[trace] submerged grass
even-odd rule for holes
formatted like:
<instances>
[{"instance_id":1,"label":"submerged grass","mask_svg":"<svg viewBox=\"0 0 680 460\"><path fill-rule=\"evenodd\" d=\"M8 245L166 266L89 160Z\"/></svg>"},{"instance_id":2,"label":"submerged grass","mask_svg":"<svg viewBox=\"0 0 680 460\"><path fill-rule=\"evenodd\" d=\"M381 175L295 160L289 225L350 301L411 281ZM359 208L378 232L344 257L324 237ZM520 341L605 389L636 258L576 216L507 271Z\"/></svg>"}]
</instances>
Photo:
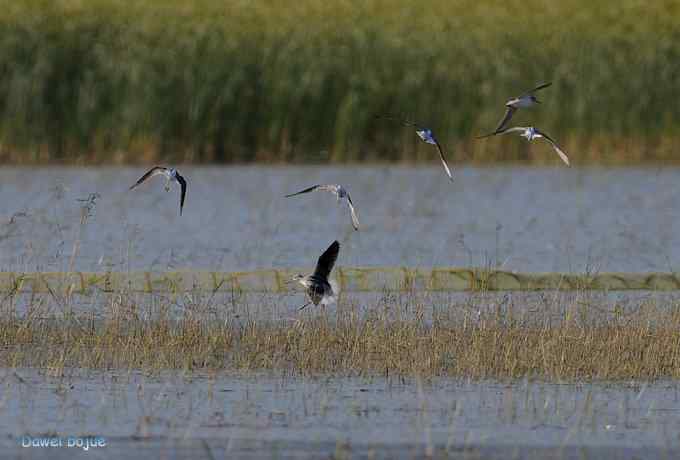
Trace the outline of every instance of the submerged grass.
<instances>
[{"instance_id":1,"label":"submerged grass","mask_svg":"<svg viewBox=\"0 0 680 460\"><path fill-rule=\"evenodd\" d=\"M539 304L510 307L492 306L485 311L469 309L469 302L425 305L400 296L390 296L369 309L343 304L336 312L311 311L296 318L277 318L266 308L256 315L252 306L240 306L244 314L234 314L233 305L216 305L185 309L182 315L175 317L165 303L158 304L156 314L143 313L134 305L113 300L103 317L90 314L76 315L70 307L57 316L43 303L28 309L25 315L12 315L6 307L0 326L0 366L46 368L58 373L69 367L140 369L153 372L166 369L259 371L280 370L303 374L434 376L452 376L478 379L531 377L561 380L606 379L606 380L680 378L680 304L658 305L647 301L624 313L618 305L603 313L599 306L576 301L547 310Z\"/></svg>"},{"instance_id":2,"label":"submerged grass","mask_svg":"<svg viewBox=\"0 0 680 460\"><path fill-rule=\"evenodd\" d=\"M534 122L562 142L576 164L587 162L625 163L672 159L680 141L678 128L680 88L680 3L673 1L646 2L635 0L594 2L571 0L556 3L546 0L428 1L415 3L404 0L341 1L302 0L293 4L260 0L249 2L211 0L121 2L117 0L27 0L6 4L0 17L0 160L18 162L73 161L86 162L137 161L279 161L436 160L436 154L409 130L374 117L384 113L400 113L431 125L455 161L510 161L553 162L552 153L542 145L530 146L518 139L471 142L473 136L493 128L503 112L503 101L536 83L548 80L555 82L543 95L544 105L530 113L517 115L517 124Z\"/></svg>"}]
</instances>

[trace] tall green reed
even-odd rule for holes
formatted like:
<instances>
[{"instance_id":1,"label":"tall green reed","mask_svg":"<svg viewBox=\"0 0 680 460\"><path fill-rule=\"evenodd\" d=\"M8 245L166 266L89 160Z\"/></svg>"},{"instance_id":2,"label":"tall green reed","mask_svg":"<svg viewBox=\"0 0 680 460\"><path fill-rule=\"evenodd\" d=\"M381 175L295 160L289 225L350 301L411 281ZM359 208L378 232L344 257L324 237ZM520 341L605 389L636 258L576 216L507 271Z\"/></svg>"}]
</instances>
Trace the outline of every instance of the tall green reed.
<instances>
[{"instance_id":1,"label":"tall green reed","mask_svg":"<svg viewBox=\"0 0 680 460\"><path fill-rule=\"evenodd\" d=\"M542 96L543 106L517 115L517 124L537 124L563 143L576 161L624 162L673 159L672 150L679 145L680 87L680 6L677 2L605 1L567 0L559 3L542 0L443 1L371 0L275 2L148 0L131 3L118 0L24 0L6 5L0 19L0 158L12 161L149 161L161 158L170 161L307 161L436 160L436 155L407 129L375 117L386 112L402 114L431 126L453 158L462 161L524 160L542 162L553 161L551 150L512 139L473 142L474 135L493 129L502 114L504 100L541 81L555 82Z\"/></svg>"}]
</instances>

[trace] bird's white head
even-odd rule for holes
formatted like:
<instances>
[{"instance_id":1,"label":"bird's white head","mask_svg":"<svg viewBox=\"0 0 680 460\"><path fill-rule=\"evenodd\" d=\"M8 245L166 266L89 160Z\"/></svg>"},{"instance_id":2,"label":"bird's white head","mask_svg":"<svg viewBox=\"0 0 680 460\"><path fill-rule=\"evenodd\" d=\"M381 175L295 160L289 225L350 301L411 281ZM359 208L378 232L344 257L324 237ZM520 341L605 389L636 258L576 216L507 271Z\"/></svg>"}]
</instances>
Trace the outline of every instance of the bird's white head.
<instances>
[{"instance_id":1,"label":"bird's white head","mask_svg":"<svg viewBox=\"0 0 680 460\"><path fill-rule=\"evenodd\" d=\"M433 134L432 130L428 129L419 129L417 130L416 131L417 135L424 141L427 143L432 144L436 144L436 141Z\"/></svg>"},{"instance_id":2,"label":"bird's white head","mask_svg":"<svg viewBox=\"0 0 680 460\"><path fill-rule=\"evenodd\" d=\"M169 168L168 171L167 179L165 185L165 190L166 192L170 191L170 183L177 180L178 171L174 168Z\"/></svg>"},{"instance_id":3,"label":"bird's white head","mask_svg":"<svg viewBox=\"0 0 680 460\"><path fill-rule=\"evenodd\" d=\"M297 283L304 287L304 288L308 288L309 287L311 283L309 278L310 277L302 274L297 274L289 281L292 283Z\"/></svg>"},{"instance_id":4,"label":"bird's white head","mask_svg":"<svg viewBox=\"0 0 680 460\"><path fill-rule=\"evenodd\" d=\"M521 135L530 141L537 135L536 130L532 125L531 127L527 127Z\"/></svg>"},{"instance_id":5,"label":"bird's white head","mask_svg":"<svg viewBox=\"0 0 680 460\"><path fill-rule=\"evenodd\" d=\"M302 285L302 281L305 279L305 276L301 274L296 274L287 282L292 283L301 283Z\"/></svg>"}]
</instances>

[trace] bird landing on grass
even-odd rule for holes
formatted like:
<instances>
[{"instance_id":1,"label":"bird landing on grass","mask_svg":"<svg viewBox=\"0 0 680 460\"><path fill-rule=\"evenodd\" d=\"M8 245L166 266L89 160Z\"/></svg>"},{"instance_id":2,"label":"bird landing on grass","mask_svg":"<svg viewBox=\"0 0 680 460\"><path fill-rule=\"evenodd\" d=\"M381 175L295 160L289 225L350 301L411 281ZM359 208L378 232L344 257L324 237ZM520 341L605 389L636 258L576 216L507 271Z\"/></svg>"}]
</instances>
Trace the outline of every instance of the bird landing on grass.
<instances>
[{"instance_id":1,"label":"bird landing on grass","mask_svg":"<svg viewBox=\"0 0 680 460\"><path fill-rule=\"evenodd\" d=\"M340 245L337 239L329 246L319 258L315 270L312 274L306 275L298 274L293 277L291 281L296 282L303 286L305 289L310 301L303 305L299 310L306 308L311 303L317 305L321 304L325 306L336 302L336 297L338 290L336 283L329 280L329 276L336 261L338 256Z\"/></svg>"}]
</instances>

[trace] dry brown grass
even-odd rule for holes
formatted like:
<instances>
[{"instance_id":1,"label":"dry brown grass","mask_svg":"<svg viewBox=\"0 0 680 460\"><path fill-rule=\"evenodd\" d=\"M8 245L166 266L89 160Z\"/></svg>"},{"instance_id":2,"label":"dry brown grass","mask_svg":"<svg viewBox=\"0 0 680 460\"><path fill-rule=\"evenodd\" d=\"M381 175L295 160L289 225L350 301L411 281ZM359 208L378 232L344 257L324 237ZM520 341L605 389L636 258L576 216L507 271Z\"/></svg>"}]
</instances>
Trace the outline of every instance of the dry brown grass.
<instances>
[{"instance_id":1,"label":"dry brown grass","mask_svg":"<svg viewBox=\"0 0 680 460\"><path fill-rule=\"evenodd\" d=\"M514 307L492 306L485 311L467 308L470 302L426 305L407 296L390 294L378 304L365 309L343 303L337 311L311 310L291 319L266 319L261 315L228 314L232 306L221 305L185 311L179 318L160 302L154 315L141 314L134 305L110 307L103 316L73 314L45 315L38 306L21 315L6 315L0 326L0 366L47 368L58 373L67 367L140 369L152 372L167 369L285 370L303 374L457 376L477 379L531 377L561 380L604 379L651 379L680 377L680 304L645 301L624 313L620 306L601 308L582 299L546 308L537 304ZM214 314L216 308L226 313L219 320Z\"/></svg>"}]
</instances>

